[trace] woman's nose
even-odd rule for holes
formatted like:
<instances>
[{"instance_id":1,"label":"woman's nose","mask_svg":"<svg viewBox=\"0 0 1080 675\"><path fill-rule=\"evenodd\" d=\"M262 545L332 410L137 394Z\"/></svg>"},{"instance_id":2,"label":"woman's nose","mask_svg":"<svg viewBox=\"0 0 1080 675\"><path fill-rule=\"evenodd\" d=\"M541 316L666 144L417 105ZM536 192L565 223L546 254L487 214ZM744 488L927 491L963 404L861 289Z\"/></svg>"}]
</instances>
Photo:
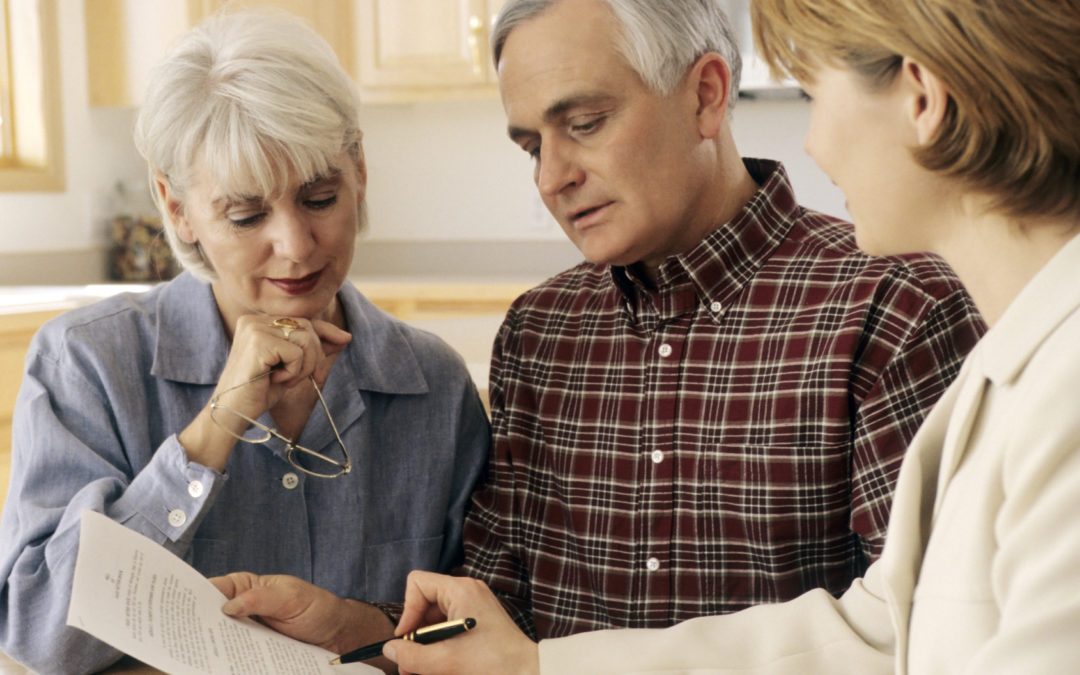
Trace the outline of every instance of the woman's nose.
<instances>
[{"instance_id":1,"label":"woman's nose","mask_svg":"<svg viewBox=\"0 0 1080 675\"><path fill-rule=\"evenodd\" d=\"M316 242L313 229L304 216L293 210L279 210L275 214L272 232L274 251L277 256L294 261L299 262L306 260L316 246Z\"/></svg>"}]
</instances>

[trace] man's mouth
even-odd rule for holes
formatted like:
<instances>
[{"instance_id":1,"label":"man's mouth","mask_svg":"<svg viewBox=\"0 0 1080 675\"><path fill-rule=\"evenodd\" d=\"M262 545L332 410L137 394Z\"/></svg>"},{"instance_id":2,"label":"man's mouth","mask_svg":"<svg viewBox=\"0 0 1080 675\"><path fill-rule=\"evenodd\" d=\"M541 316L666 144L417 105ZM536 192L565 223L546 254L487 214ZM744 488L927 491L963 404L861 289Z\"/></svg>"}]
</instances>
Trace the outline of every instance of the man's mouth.
<instances>
[{"instance_id":1,"label":"man's mouth","mask_svg":"<svg viewBox=\"0 0 1080 675\"><path fill-rule=\"evenodd\" d=\"M601 204L588 207L572 212L569 217L570 221L579 227L590 225L590 219L611 204L611 202Z\"/></svg>"}]
</instances>

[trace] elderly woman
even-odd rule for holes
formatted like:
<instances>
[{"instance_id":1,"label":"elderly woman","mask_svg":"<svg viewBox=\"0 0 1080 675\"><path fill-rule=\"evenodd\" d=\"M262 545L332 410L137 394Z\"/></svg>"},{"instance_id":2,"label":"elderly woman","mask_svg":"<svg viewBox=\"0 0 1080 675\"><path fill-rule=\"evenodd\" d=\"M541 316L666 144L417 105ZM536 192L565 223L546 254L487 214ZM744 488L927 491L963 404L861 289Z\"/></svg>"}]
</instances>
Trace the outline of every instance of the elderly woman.
<instances>
[{"instance_id":1,"label":"elderly woman","mask_svg":"<svg viewBox=\"0 0 1080 675\"><path fill-rule=\"evenodd\" d=\"M383 314L346 281L363 212L366 174L353 85L326 43L297 20L260 13L216 17L189 32L155 70L136 126L136 143L149 165L151 185L173 249L188 271L142 295L124 295L62 315L42 328L31 347L15 412L13 473L0 536L0 648L38 672L96 671L122 655L65 624L82 511L99 511L165 546L208 576L239 570L295 575L343 596L374 601L401 601L407 572L412 569L448 570L459 558L461 524L468 499L486 458L489 431L486 414L461 358L440 340Z\"/></svg>"},{"instance_id":2,"label":"elderly woman","mask_svg":"<svg viewBox=\"0 0 1080 675\"><path fill-rule=\"evenodd\" d=\"M424 573L411 576L399 633L438 619L474 617L478 626L467 635L428 646L394 639L385 648L406 673L492 672L599 673L979 673L1075 673L1080 657L1080 263L1080 7L1077 0L1000 1L972 0L752 0L759 45L773 67L797 77L814 100L806 149L847 196L859 246L876 255L934 250L953 266L992 328L969 356L958 378L928 417L903 460L883 555L841 598L816 589L790 602L758 606L733 615L693 619L668 629L594 632L532 644L479 582ZM316 595L306 629L337 601ZM295 621L293 634L315 636Z\"/></svg>"}]
</instances>

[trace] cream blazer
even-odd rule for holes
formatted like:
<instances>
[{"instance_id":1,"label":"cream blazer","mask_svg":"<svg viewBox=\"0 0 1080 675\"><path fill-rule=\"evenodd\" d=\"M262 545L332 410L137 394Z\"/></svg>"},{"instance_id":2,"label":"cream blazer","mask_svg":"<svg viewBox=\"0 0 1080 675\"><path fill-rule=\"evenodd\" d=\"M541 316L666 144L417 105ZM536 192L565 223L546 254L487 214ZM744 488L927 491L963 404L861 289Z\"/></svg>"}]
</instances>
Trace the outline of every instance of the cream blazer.
<instances>
[{"instance_id":1,"label":"cream blazer","mask_svg":"<svg viewBox=\"0 0 1080 675\"><path fill-rule=\"evenodd\" d=\"M735 614L691 620L668 629L602 631L540 642L541 668L543 673L773 673L1022 674L1080 672L1080 236L1074 238L1034 277L968 357L958 377L924 422L905 458L898 481L886 546L880 559L838 600L818 589L787 603L759 606Z\"/></svg>"}]
</instances>

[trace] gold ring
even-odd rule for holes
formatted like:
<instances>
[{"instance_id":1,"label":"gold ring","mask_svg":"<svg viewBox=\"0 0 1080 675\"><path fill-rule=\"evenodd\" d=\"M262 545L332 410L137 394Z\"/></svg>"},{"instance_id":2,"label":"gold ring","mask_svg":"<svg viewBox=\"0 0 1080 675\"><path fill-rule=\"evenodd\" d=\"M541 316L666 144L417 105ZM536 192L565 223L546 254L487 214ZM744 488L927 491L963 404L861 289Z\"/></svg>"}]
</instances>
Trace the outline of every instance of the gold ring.
<instances>
[{"instance_id":1,"label":"gold ring","mask_svg":"<svg viewBox=\"0 0 1080 675\"><path fill-rule=\"evenodd\" d=\"M295 330L303 330L303 328L299 322L292 318L288 317L275 319L272 324L272 325L281 329L285 339L288 339L291 333Z\"/></svg>"}]
</instances>

